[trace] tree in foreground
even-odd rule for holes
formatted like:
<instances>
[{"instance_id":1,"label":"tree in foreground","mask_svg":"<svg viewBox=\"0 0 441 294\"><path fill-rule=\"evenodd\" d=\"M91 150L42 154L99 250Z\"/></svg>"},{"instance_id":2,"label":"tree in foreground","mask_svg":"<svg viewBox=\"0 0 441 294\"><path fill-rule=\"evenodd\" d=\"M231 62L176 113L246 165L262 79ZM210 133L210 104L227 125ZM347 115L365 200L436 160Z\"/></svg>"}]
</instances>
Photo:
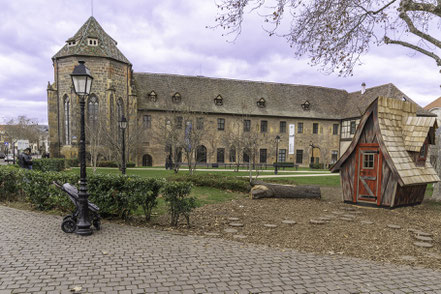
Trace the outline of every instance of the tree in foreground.
<instances>
[{"instance_id":1,"label":"tree in foreground","mask_svg":"<svg viewBox=\"0 0 441 294\"><path fill-rule=\"evenodd\" d=\"M236 37L241 33L242 25L247 12L256 12L263 18L264 28L270 36L274 35L285 38L294 51L295 57L308 56L312 64L321 66L324 70L336 72L341 75L352 74L354 66L360 63L360 56L368 51L371 45L377 45L394 44L406 47L432 58L436 62L437 66L441 66L439 30L438 24L441 19L441 0L423 0L419 1L405 0L361 0L357 1L337 0L218 0L218 15L216 19L217 26L223 28L227 34L232 34Z\"/></svg>"}]
</instances>

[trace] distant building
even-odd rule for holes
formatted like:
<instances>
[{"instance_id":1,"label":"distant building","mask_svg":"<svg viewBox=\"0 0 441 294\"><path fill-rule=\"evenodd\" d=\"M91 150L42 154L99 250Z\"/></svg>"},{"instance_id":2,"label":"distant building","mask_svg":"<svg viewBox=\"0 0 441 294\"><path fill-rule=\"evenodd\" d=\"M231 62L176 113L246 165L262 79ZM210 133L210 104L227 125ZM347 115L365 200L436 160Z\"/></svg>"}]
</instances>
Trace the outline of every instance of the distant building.
<instances>
[{"instance_id":1,"label":"distant building","mask_svg":"<svg viewBox=\"0 0 441 294\"><path fill-rule=\"evenodd\" d=\"M87 138L89 156L94 152L99 152L100 159L115 160L120 139L117 121L124 115L129 119L128 138L137 139L137 144L129 143L129 160L140 166L163 165L171 149L163 139L165 132L160 130L196 128L204 131L193 159L203 163L228 163L252 160L256 163L271 164L275 161L275 145L274 140L277 135L281 137L278 153L278 161L295 163L305 167L314 162L329 165L335 162L348 147L357 128L361 116L373 100L379 96L389 97L414 102L391 83L366 89L364 84L361 91L350 93L344 90L314 86L178 75L172 74L140 73L133 72L131 63L117 47L117 42L108 35L94 18L90 17L74 36L68 39L65 45L52 59L54 70L54 83L47 85L50 152L52 156L78 157L79 111L78 98L73 92L70 74L79 60L84 60L94 77L91 94L86 102ZM247 150L237 150L230 145L225 138L234 131L255 132L259 143L253 159L247 157ZM417 105L416 112L418 116L434 116ZM106 144L99 138L104 133L114 139ZM185 119L188 112L192 113L193 119ZM188 160L182 154L184 163Z\"/></svg>"}]
</instances>

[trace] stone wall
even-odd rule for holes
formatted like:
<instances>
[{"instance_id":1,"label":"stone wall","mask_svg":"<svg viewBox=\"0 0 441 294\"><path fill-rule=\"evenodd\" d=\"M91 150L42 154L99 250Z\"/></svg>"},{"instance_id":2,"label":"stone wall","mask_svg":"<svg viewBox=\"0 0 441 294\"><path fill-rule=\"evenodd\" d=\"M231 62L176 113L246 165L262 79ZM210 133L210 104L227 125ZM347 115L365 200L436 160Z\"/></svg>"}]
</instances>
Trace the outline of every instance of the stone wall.
<instances>
[{"instance_id":1,"label":"stone wall","mask_svg":"<svg viewBox=\"0 0 441 294\"><path fill-rule=\"evenodd\" d=\"M333 124L339 124L339 121L325 120L270 117L250 117L216 114L200 114L195 117L203 117L204 123L204 134L201 144L207 148L208 157L207 163L217 163L217 157L216 148L225 148L225 163L229 163L229 152L230 148L225 138L232 132L243 133L243 119L251 120L251 131L257 135L259 141L256 162L260 163L259 152L260 149L267 149L267 164L272 164L275 160L275 155L276 149L275 138L278 134L281 138L279 145L279 149L286 149L286 162L296 162L296 154L288 154L289 124L296 124L295 145L295 150L303 150L303 161L301 166L309 166L312 149L311 143L318 148L314 148L314 157L319 157L320 163L331 164L331 152L336 150L339 157L339 134L333 135ZM163 166L166 158L168 154L165 147L164 127L167 120L174 120L174 117L182 115L168 112L152 111L138 111L139 128L143 128L142 123L144 115L151 115L152 121L152 127L149 129L145 129L140 132L140 148L138 149L137 164L142 166L142 159L143 155L148 154L152 156L154 166ZM218 118L225 118L225 131L218 130ZM260 128L262 119L267 121L267 132L261 132ZM286 121L286 132L280 133L280 121ZM313 123L319 123L318 134L313 134ZM303 133L298 133L298 123L303 123ZM184 156L183 161L187 161ZM340 133L340 124L338 129Z\"/></svg>"},{"instance_id":2,"label":"stone wall","mask_svg":"<svg viewBox=\"0 0 441 294\"><path fill-rule=\"evenodd\" d=\"M48 90L48 103L50 143L50 153L54 156L64 156L68 158L77 156L77 145L80 135L80 121L79 98L74 92L72 86L72 81L70 75L80 59L84 60L91 73L94 78L91 91L98 98L99 108L99 117L103 124L107 125L109 132L115 131L118 120L116 116L117 107L116 104L120 97L123 101L125 110L132 109L130 116L136 117L136 106L133 111L133 102L129 102L129 95L131 91L129 84L131 77L131 65L125 64L108 58L94 57L74 56L72 57L61 58L54 61L54 76L55 82ZM66 96L70 103L70 142L66 141L66 129L65 120L64 103ZM86 120L87 118L87 100L86 102ZM111 107L111 100L113 100L113 107ZM111 118L111 109L113 109L113 113ZM86 134L87 137L93 134Z\"/></svg>"}]
</instances>

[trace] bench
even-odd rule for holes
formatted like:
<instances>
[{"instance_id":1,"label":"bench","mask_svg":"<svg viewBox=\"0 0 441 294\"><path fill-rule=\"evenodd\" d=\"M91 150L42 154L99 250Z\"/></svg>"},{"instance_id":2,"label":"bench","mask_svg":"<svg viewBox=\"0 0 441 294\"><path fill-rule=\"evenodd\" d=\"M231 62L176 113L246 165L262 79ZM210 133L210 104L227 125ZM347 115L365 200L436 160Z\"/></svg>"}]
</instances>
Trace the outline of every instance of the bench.
<instances>
[{"instance_id":1,"label":"bench","mask_svg":"<svg viewBox=\"0 0 441 294\"><path fill-rule=\"evenodd\" d=\"M279 168L283 168L284 171L286 169L284 168L291 167L295 167L297 171L298 169L298 165L293 163L294 162L276 162L278 163L273 163L273 166Z\"/></svg>"}]
</instances>

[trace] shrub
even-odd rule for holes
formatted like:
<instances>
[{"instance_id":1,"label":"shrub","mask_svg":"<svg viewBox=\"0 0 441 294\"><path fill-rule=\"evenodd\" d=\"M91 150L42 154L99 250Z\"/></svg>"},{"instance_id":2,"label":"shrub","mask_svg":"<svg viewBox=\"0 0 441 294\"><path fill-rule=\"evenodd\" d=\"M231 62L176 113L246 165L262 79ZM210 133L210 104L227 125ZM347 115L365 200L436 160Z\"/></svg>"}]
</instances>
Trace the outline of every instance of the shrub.
<instances>
[{"instance_id":1,"label":"shrub","mask_svg":"<svg viewBox=\"0 0 441 294\"><path fill-rule=\"evenodd\" d=\"M47 172L23 170L21 178L20 188L23 192L27 200L38 210L45 210L58 209L64 211L66 211L72 208L72 206L67 196L60 190L51 184L55 181L61 183L75 183L79 180L77 175L67 174L56 172Z\"/></svg>"},{"instance_id":2,"label":"shrub","mask_svg":"<svg viewBox=\"0 0 441 294\"><path fill-rule=\"evenodd\" d=\"M212 174L208 174L204 175L181 175L171 178L176 181L183 182L190 182L197 186L202 186L234 191L243 192L247 193L250 189L249 180L246 178L242 178L223 176Z\"/></svg>"},{"instance_id":3,"label":"shrub","mask_svg":"<svg viewBox=\"0 0 441 294\"><path fill-rule=\"evenodd\" d=\"M177 227L180 215L183 215L186 219L188 227L190 223L189 217L191 212L196 206L196 198L187 196L191 193L192 184L189 182L169 182L164 185L162 191L163 195L166 202L168 206L171 217L171 225Z\"/></svg>"},{"instance_id":4,"label":"shrub","mask_svg":"<svg viewBox=\"0 0 441 294\"><path fill-rule=\"evenodd\" d=\"M97 166L100 167L118 167L118 163L115 161L99 161L98 163L97 161Z\"/></svg>"},{"instance_id":5,"label":"shrub","mask_svg":"<svg viewBox=\"0 0 441 294\"><path fill-rule=\"evenodd\" d=\"M90 174L87 179L88 185L89 201L93 202L100 207L100 214L103 216L116 216L126 220L130 218L139 206L143 208L146 220L150 220L152 208L156 206L156 199L161 188L164 185L165 179L142 178L137 176L128 176L105 174ZM63 211L72 211L74 207L66 193L65 193L51 184L55 181L61 183L70 183L78 186L79 175L66 173L52 172L45 172L21 169L10 167L0 167L0 200L7 200L12 197L16 198L21 191L27 201L38 210L46 210L57 209Z\"/></svg>"},{"instance_id":6,"label":"shrub","mask_svg":"<svg viewBox=\"0 0 441 294\"><path fill-rule=\"evenodd\" d=\"M20 177L20 171L15 167L4 167L0 169L0 201L14 201L18 197Z\"/></svg>"},{"instance_id":7,"label":"shrub","mask_svg":"<svg viewBox=\"0 0 441 294\"><path fill-rule=\"evenodd\" d=\"M71 159L66 159L65 164L65 166L69 168L70 167L78 167L79 165L79 159L77 158L69 158Z\"/></svg>"},{"instance_id":8,"label":"shrub","mask_svg":"<svg viewBox=\"0 0 441 294\"><path fill-rule=\"evenodd\" d=\"M43 158L41 159L37 159L33 160L33 168L34 170L46 172L47 171L56 171L58 172L64 170L65 166L65 160L62 158Z\"/></svg>"},{"instance_id":9,"label":"shrub","mask_svg":"<svg viewBox=\"0 0 441 294\"><path fill-rule=\"evenodd\" d=\"M136 166L137 165L133 162L128 162L126 165L127 168L132 168Z\"/></svg>"}]
</instances>

